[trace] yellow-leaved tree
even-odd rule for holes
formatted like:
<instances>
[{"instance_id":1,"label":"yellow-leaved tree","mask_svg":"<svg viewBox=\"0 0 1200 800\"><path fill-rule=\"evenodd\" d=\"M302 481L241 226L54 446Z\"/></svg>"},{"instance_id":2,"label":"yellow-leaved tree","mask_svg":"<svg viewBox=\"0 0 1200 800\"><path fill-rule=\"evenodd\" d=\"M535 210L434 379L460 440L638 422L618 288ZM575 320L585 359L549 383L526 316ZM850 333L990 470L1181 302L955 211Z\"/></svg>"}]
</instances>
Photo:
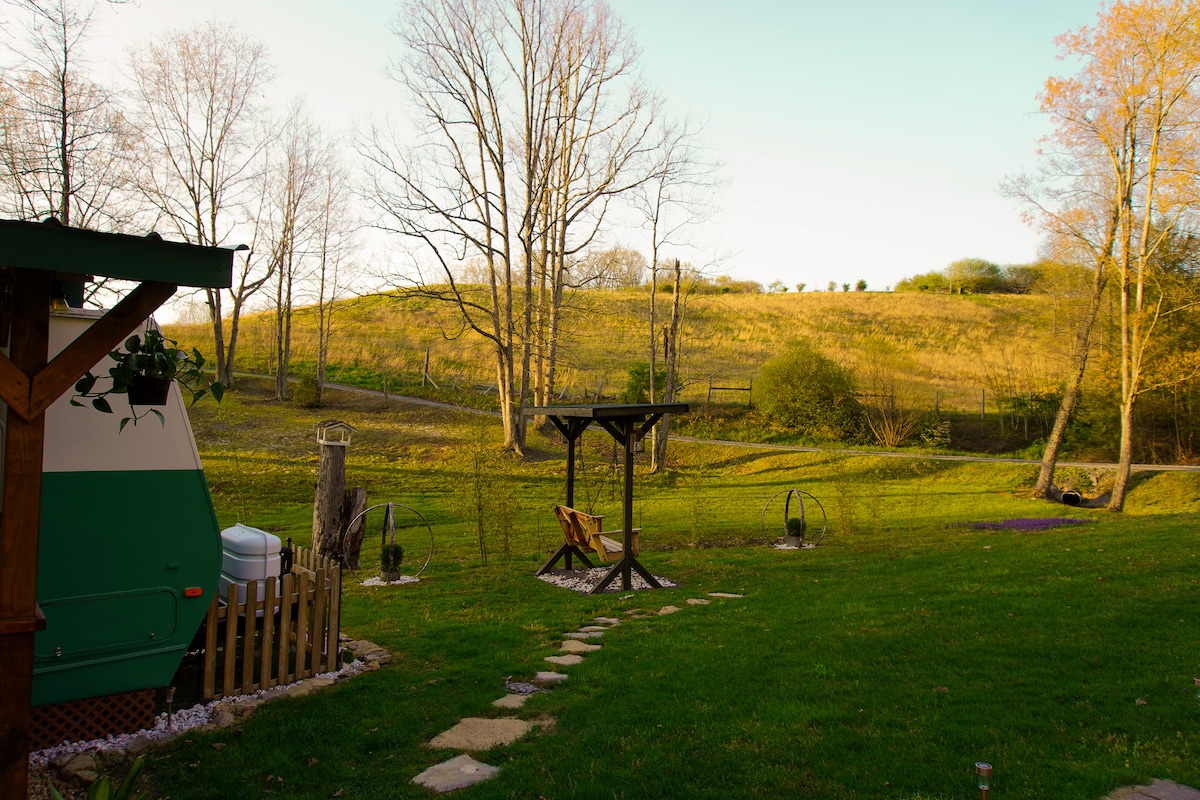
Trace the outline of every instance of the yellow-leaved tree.
<instances>
[{"instance_id":1,"label":"yellow-leaved tree","mask_svg":"<svg viewBox=\"0 0 1200 800\"><path fill-rule=\"evenodd\" d=\"M1191 301L1177 292L1162 292L1158 253L1170 235L1191 225L1199 209L1195 192L1197 136L1200 111L1195 85L1200 76L1200 4L1194 0L1136 0L1112 3L1101 10L1095 25L1062 35L1058 40L1062 58L1081 62L1076 76L1049 79L1041 98L1041 109L1055 121L1055 132L1047 139L1041 176L1010 182L1009 191L1031 202L1034 218L1047 231L1060 256L1065 254L1093 270L1092 292L1086 307L1077 318L1072 363L1054 430L1049 440L1037 489L1039 494L1049 493L1058 449L1078 399L1092 341L1094 323L1110 280L1114 280L1120 309L1118 357L1121 430L1118 473L1108 508L1123 509L1132 465L1134 408L1143 385L1150 342L1161 319L1190 307Z\"/></svg>"}]
</instances>

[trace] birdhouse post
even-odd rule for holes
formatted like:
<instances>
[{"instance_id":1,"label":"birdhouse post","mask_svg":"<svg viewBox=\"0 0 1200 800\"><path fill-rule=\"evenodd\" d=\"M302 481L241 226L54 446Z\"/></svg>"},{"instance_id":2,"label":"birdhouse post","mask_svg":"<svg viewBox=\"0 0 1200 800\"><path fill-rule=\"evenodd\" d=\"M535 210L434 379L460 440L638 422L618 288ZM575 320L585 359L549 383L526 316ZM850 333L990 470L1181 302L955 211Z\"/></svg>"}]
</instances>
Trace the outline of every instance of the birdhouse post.
<instances>
[{"instance_id":1,"label":"birdhouse post","mask_svg":"<svg viewBox=\"0 0 1200 800\"><path fill-rule=\"evenodd\" d=\"M355 429L347 423L334 420L327 420L317 425L317 441L319 445L318 470L314 508L312 539L314 547L318 553L326 557L342 561L342 534L345 523L346 485L345 458Z\"/></svg>"}]
</instances>

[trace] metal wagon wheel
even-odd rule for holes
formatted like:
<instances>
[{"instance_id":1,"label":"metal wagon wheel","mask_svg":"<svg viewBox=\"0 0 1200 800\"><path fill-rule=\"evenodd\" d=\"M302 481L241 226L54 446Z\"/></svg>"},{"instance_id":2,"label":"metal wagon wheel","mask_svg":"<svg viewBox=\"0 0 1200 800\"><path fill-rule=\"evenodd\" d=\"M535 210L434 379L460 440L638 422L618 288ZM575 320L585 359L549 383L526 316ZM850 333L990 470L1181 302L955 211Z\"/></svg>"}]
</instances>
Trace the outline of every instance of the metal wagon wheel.
<instances>
[{"instance_id":1,"label":"metal wagon wheel","mask_svg":"<svg viewBox=\"0 0 1200 800\"><path fill-rule=\"evenodd\" d=\"M384 522L383 535L385 542L395 540L395 532L398 527L400 530L424 528L428 535L428 551L425 559L420 569L409 577L419 577L430 563L434 550L434 538L431 526L421 513L406 505L395 503L379 503L366 508L351 521L347 528L352 529L361 520L365 522L365 518L369 512L382 508L386 509ZM419 520L412 523L397 526L395 520L395 512L398 508L408 511Z\"/></svg>"},{"instance_id":2,"label":"metal wagon wheel","mask_svg":"<svg viewBox=\"0 0 1200 800\"><path fill-rule=\"evenodd\" d=\"M804 543L815 545L820 543L828 531L828 521L826 513L822 505L816 497L809 493L795 488L790 488L776 493L764 504L761 516L761 523L764 536L777 539L778 534L774 535L768 529L767 514L774 502L781 496L785 496L783 512L783 535L787 535L787 521L793 517L793 504L798 508L798 517L804 526L804 533L801 538ZM815 534L808 534L807 530L811 528L808 524L805 508L805 498L809 499L816 506L820 513L822 522L819 532Z\"/></svg>"}]
</instances>

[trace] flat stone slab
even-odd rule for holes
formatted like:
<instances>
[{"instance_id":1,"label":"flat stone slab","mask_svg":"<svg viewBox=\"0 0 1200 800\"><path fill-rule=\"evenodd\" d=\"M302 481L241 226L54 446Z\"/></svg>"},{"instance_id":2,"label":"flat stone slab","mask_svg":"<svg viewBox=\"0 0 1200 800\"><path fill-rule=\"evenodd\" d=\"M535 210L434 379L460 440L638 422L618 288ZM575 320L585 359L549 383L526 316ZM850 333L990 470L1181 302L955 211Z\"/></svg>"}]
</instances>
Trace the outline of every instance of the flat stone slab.
<instances>
[{"instance_id":1,"label":"flat stone slab","mask_svg":"<svg viewBox=\"0 0 1200 800\"><path fill-rule=\"evenodd\" d=\"M746 596L742 594L729 593L723 592L712 592L708 593L708 597L723 598L743 598Z\"/></svg>"},{"instance_id":2,"label":"flat stone slab","mask_svg":"<svg viewBox=\"0 0 1200 800\"><path fill-rule=\"evenodd\" d=\"M659 616L663 616L671 614L676 613L681 610L675 606L664 606L657 613Z\"/></svg>"},{"instance_id":3,"label":"flat stone slab","mask_svg":"<svg viewBox=\"0 0 1200 800\"><path fill-rule=\"evenodd\" d=\"M604 634L602 629L589 631L585 630L577 632L569 632L563 635L569 639L582 640L600 638L602 638Z\"/></svg>"},{"instance_id":4,"label":"flat stone slab","mask_svg":"<svg viewBox=\"0 0 1200 800\"><path fill-rule=\"evenodd\" d=\"M690 605L701 605L699 606L707 605L711 603L711 601L706 599L700 598L689 598L686 602Z\"/></svg>"},{"instance_id":5,"label":"flat stone slab","mask_svg":"<svg viewBox=\"0 0 1200 800\"><path fill-rule=\"evenodd\" d=\"M618 618L604 617L597 617L593 620L599 625L603 625L612 627L618 625L623 621Z\"/></svg>"},{"instance_id":6,"label":"flat stone slab","mask_svg":"<svg viewBox=\"0 0 1200 800\"><path fill-rule=\"evenodd\" d=\"M524 736L532 726L523 720L512 718L487 719L483 718L465 718L450 729L440 734L430 741L427 746L434 749L446 748L473 751L479 751L509 744Z\"/></svg>"},{"instance_id":7,"label":"flat stone slab","mask_svg":"<svg viewBox=\"0 0 1200 800\"><path fill-rule=\"evenodd\" d=\"M500 708L511 709L516 709L521 707L526 703L530 696L529 694L509 694L492 702L492 706Z\"/></svg>"},{"instance_id":8,"label":"flat stone slab","mask_svg":"<svg viewBox=\"0 0 1200 800\"><path fill-rule=\"evenodd\" d=\"M534 682L553 683L562 682L568 680L568 675L561 673L550 671L538 671L534 678Z\"/></svg>"},{"instance_id":9,"label":"flat stone slab","mask_svg":"<svg viewBox=\"0 0 1200 800\"><path fill-rule=\"evenodd\" d=\"M599 625L593 625L589 626L584 626L580 628L580 633L597 633L595 632L603 633L606 629L606 627Z\"/></svg>"},{"instance_id":10,"label":"flat stone slab","mask_svg":"<svg viewBox=\"0 0 1200 800\"><path fill-rule=\"evenodd\" d=\"M559 666L573 666L582 663L583 659L582 655L572 654L571 655L555 656L546 657L544 660Z\"/></svg>"},{"instance_id":11,"label":"flat stone slab","mask_svg":"<svg viewBox=\"0 0 1200 800\"><path fill-rule=\"evenodd\" d=\"M560 646L561 651L573 654L580 654L595 651L601 649L601 645L589 644L577 640L569 639L562 642Z\"/></svg>"},{"instance_id":12,"label":"flat stone slab","mask_svg":"<svg viewBox=\"0 0 1200 800\"><path fill-rule=\"evenodd\" d=\"M468 755L464 754L427 769L414 778L412 782L425 786L439 793L445 793L470 786L492 777L498 772L500 768L477 761Z\"/></svg>"},{"instance_id":13,"label":"flat stone slab","mask_svg":"<svg viewBox=\"0 0 1200 800\"><path fill-rule=\"evenodd\" d=\"M1125 787L1115 791L1106 797L1105 800L1200 800L1200 791L1168 780L1159 780L1149 786Z\"/></svg>"}]
</instances>

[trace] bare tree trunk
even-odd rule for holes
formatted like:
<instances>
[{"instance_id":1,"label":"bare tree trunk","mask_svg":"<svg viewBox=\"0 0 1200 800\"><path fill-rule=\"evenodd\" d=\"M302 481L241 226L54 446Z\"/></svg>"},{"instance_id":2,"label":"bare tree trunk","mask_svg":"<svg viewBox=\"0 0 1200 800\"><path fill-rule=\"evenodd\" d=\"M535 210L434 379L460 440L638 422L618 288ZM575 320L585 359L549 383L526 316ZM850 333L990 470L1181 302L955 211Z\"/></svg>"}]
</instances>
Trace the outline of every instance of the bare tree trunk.
<instances>
[{"instance_id":1,"label":"bare tree trunk","mask_svg":"<svg viewBox=\"0 0 1200 800\"><path fill-rule=\"evenodd\" d=\"M1072 358L1072 368L1049 436L1044 451L1039 475L1034 491L1034 497L1046 497L1051 495L1058 454L1064 440L1067 428L1078 405L1090 352L1092 331L1102 302L1107 282L1107 274L1104 262L1108 257L1107 253L1096 266L1092 293L1087 310L1077 329ZM1110 234L1107 249L1111 254L1112 238Z\"/></svg>"},{"instance_id":2,"label":"bare tree trunk","mask_svg":"<svg viewBox=\"0 0 1200 800\"><path fill-rule=\"evenodd\" d=\"M681 312L682 278L681 262L677 258L674 263L673 294L671 316L665 339L665 358L667 370L662 403L674 403L678 382L677 374L678 356L678 340L682 316ZM654 441L654 451L652 459L652 472L657 472L665 468L667 447L671 414L664 414L660 424L660 434Z\"/></svg>"},{"instance_id":3,"label":"bare tree trunk","mask_svg":"<svg viewBox=\"0 0 1200 800\"><path fill-rule=\"evenodd\" d=\"M227 364L225 348L225 341L222 315L222 297L219 289L206 289L205 293L214 339L215 372L219 381L227 386L232 385Z\"/></svg>"},{"instance_id":4,"label":"bare tree trunk","mask_svg":"<svg viewBox=\"0 0 1200 800\"><path fill-rule=\"evenodd\" d=\"M1131 475L1133 442L1131 436L1122 435L1119 448L1119 465L1117 470L1111 498L1107 506L1109 510L1118 512L1122 511L1129 487ZM1135 396L1121 403L1121 421L1122 431L1132 431Z\"/></svg>"}]
</instances>

